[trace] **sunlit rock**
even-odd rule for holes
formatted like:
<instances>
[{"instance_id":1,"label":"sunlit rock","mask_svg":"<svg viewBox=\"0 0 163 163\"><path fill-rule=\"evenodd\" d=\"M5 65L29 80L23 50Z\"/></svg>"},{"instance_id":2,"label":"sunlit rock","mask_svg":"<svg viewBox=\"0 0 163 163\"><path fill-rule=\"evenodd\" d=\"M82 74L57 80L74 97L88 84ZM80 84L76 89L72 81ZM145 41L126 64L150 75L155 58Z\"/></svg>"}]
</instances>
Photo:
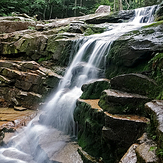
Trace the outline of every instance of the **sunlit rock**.
<instances>
[{"instance_id":1,"label":"sunlit rock","mask_svg":"<svg viewBox=\"0 0 163 163\"><path fill-rule=\"evenodd\" d=\"M104 5L100 5L95 12L96 13L110 13L110 6Z\"/></svg>"},{"instance_id":2,"label":"sunlit rock","mask_svg":"<svg viewBox=\"0 0 163 163\"><path fill-rule=\"evenodd\" d=\"M137 163L137 158L135 150L138 146L138 144L133 144L127 151L120 161L119 163Z\"/></svg>"},{"instance_id":3,"label":"sunlit rock","mask_svg":"<svg viewBox=\"0 0 163 163\"><path fill-rule=\"evenodd\" d=\"M12 132L23 126L26 126L32 118L33 119L37 114L37 112L32 110L29 110L17 111L12 108L0 108L0 117L1 115L0 122L0 129L6 132Z\"/></svg>"},{"instance_id":4,"label":"sunlit rock","mask_svg":"<svg viewBox=\"0 0 163 163\"><path fill-rule=\"evenodd\" d=\"M147 137L147 135L144 135L143 138L140 138L139 141L141 141L141 144L137 146L137 148L135 149L137 157L137 162L142 162L149 163L153 162L154 163L158 163L160 162L156 153L157 145L153 140Z\"/></svg>"},{"instance_id":5,"label":"sunlit rock","mask_svg":"<svg viewBox=\"0 0 163 163\"><path fill-rule=\"evenodd\" d=\"M33 20L21 17L1 17L0 20L0 33L8 33L17 31L22 30L23 30L27 29L31 27L35 28L36 22Z\"/></svg>"}]
</instances>

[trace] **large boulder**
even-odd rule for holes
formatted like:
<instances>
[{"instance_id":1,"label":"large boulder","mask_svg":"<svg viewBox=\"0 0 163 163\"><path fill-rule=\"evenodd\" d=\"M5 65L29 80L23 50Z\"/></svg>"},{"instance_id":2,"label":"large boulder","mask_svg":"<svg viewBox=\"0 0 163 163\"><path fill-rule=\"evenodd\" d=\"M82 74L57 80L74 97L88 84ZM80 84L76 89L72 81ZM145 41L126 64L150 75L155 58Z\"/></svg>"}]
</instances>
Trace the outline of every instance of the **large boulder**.
<instances>
[{"instance_id":1,"label":"large boulder","mask_svg":"<svg viewBox=\"0 0 163 163\"><path fill-rule=\"evenodd\" d=\"M9 16L11 17L0 17L0 34L5 33L9 33L17 31L24 30L31 28L35 29L36 23L34 20L28 18L20 17L17 16L13 17Z\"/></svg>"},{"instance_id":2,"label":"large boulder","mask_svg":"<svg viewBox=\"0 0 163 163\"><path fill-rule=\"evenodd\" d=\"M144 108L143 107L145 103L149 101L148 97L139 95L137 94L133 94L120 91L111 89L108 89L103 91L101 96L100 98L99 105L103 110L108 112L112 114L129 114L127 113L133 114L137 114L142 115L140 114L145 114Z\"/></svg>"},{"instance_id":3,"label":"large boulder","mask_svg":"<svg viewBox=\"0 0 163 163\"><path fill-rule=\"evenodd\" d=\"M95 12L96 13L110 13L110 6L104 5L100 5Z\"/></svg>"},{"instance_id":4,"label":"large boulder","mask_svg":"<svg viewBox=\"0 0 163 163\"><path fill-rule=\"evenodd\" d=\"M113 14L107 13L99 13L93 16L86 19L85 20L86 23L91 24L98 24L107 22L112 23L117 23L122 22L128 20L129 20L135 15L135 11L133 10L122 10L122 11L111 13Z\"/></svg>"},{"instance_id":5,"label":"large boulder","mask_svg":"<svg viewBox=\"0 0 163 163\"><path fill-rule=\"evenodd\" d=\"M161 100L153 100L153 101L146 103L145 106L146 110L150 117L151 121L151 125L150 129L152 134L155 135L157 135L158 141L157 139L159 148L163 149L163 108L162 110L163 106L163 101Z\"/></svg>"},{"instance_id":6,"label":"large boulder","mask_svg":"<svg viewBox=\"0 0 163 163\"><path fill-rule=\"evenodd\" d=\"M153 57L153 55L160 51L163 51L163 34L162 36L163 30L163 23L161 22L156 22L158 23L154 23L151 25L143 27L141 29L130 32L127 33L121 36L116 40L115 40L111 46L110 52L107 58L108 67L106 71L107 78L110 78L118 74L121 74L127 72L137 72L141 71L138 69L142 69L143 65L148 63L147 62ZM140 64L142 66L139 68Z\"/></svg>"},{"instance_id":7,"label":"large boulder","mask_svg":"<svg viewBox=\"0 0 163 163\"><path fill-rule=\"evenodd\" d=\"M132 93L134 93L147 96L150 97L152 97L156 92L152 90L156 89L157 86L156 82L145 75L140 74L136 73L131 73L129 74L125 74L119 75L115 77L110 80L111 88L127 92Z\"/></svg>"}]
</instances>

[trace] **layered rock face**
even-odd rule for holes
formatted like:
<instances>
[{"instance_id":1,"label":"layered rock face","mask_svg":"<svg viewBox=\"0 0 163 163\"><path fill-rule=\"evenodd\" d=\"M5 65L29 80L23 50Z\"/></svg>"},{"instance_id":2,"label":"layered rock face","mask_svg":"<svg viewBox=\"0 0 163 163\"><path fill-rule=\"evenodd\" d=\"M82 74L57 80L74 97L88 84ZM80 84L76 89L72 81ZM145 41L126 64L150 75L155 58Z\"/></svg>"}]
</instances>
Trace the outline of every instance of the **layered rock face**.
<instances>
[{"instance_id":1,"label":"layered rock face","mask_svg":"<svg viewBox=\"0 0 163 163\"><path fill-rule=\"evenodd\" d=\"M160 134L162 133L160 124L162 123L161 113L162 101L156 101L150 102L150 93L151 85L156 86L154 81L144 75L138 74L124 74L111 79L110 82L110 89L102 91L100 99L78 99L74 113L75 120L78 125L78 142L81 147L83 147L78 150L84 162L115 162L126 163L130 162L135 163L143 161L148 162L161 162L156 154L156 149L161 147L157 147L162 139ZM157 136L160 137L159 141L155 142L145 133L147 128L152 128L153 124L157 129ZM100 81L95 81L83 86L83 94L89 92L89 89L84 88L91 88L92 84L95 88L102 81L98 80ZM127 86L127 80L129 76L134 79L134 85L130 86L130 80L128 84ZM146 86L141 93L141 87L139 84L140 80L143 80L142 84L146 82ZM94 91L92 94L96 94L96 88ZM113 88L119 89L121 90L114 90ZM124 92L125 89L129 92ZM137 92L142 94L135 94ZM126 150L128 152L125 154ZM115 82L119 81L120 78L120 82Z\"/></svg>"},{"instance_id":2,"label":"layered rock face","mask_svg":"<svg viewBox=\"0 0 163 163\"><path fill-rule=\"evenodd\" d=\"M1 101L1 106L9 107L10 106L21 106L30 109L37 109L39 105L43 99L44 96L47 95L49 90L56 88L59 81L62 77L63 76L58 75L50 70L45 68L41 66L37 63L33 61L18 61L0 60L0 64L1 68L0 73L0 78L1 84L0 82L1 89L0 93Z\"/></svg>"}]
</instances>

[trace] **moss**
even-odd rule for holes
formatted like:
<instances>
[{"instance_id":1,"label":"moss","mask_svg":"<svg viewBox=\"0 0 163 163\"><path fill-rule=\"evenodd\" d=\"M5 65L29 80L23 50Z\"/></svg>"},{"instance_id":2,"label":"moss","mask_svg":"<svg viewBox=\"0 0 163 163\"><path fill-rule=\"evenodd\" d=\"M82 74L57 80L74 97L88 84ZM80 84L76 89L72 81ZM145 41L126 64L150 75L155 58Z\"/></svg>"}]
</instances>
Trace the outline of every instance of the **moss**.
<instances>
[{"instance_id":1,"label":"moss","mask_svg":"<svg viewBox=\"0 0 163 163\"><path fill-rule=\"evenodd\" d=\"M163 24L163 20L159 21L158 21L149 25L143 26L142 28L157 27L156 26Z\"/></svg>"},{"instance_id":2,"label":"moss","mask_svg":"<svg viewBox=\"0 0 163 163\"><path fill-rule=\"evenodd\" d=\"M83 99L99 99L101 95L101 92L106 89L109 89L110 87L110 83L107 82L109 81L103 81L99 82L101 81L96 81L96 82L85 85L85 87L83 91L83 93L80 98Z\"/></svg>"},{"instance_id":3,"label":"moss","mask_svg":"<svg viewBox=\"0 0 163 163\"><path fill-rule=\"evenodd\" d=\"M78 134L78 142L82 149L94 157L101 157L102 153L102 146L101 142L102 132L102 128L104 124L104 113L102 112L100 112L96 109L92 109L90 105L84 102L77 101L77 106L75 109L74 114L74 118L75 120L78 124L79 131Z\"/></svg>"},{"instance_id":4,"label":"moss","mask_svg":"<svg viewBox=\"0 0 163 163\"><path fill-rule=\"evenodd\" d=\"M105 28L97 27L91 24L92 25L88 25L88 26L84 33L85 36L89 36L89 35L102 33L107 29Z\"/></svg>"}]
</instances>

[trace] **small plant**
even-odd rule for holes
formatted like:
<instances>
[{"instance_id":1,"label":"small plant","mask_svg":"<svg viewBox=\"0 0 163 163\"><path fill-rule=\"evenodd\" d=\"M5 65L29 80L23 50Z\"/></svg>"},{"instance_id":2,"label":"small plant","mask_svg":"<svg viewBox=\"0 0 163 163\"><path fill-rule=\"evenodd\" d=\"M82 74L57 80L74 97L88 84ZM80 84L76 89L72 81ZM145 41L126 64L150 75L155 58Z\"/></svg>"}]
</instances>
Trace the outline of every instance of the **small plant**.
<instances>
[{"instance_id":1,"label":"small plant","mask_svg":"<svg viewBox=\"0 0 163 163\"><path fill-rule=\"evenodd\" d=\"M35 27L33 26L28 26L28 29L33 30L35 30Z\"/></svg>"}]
</instances>

